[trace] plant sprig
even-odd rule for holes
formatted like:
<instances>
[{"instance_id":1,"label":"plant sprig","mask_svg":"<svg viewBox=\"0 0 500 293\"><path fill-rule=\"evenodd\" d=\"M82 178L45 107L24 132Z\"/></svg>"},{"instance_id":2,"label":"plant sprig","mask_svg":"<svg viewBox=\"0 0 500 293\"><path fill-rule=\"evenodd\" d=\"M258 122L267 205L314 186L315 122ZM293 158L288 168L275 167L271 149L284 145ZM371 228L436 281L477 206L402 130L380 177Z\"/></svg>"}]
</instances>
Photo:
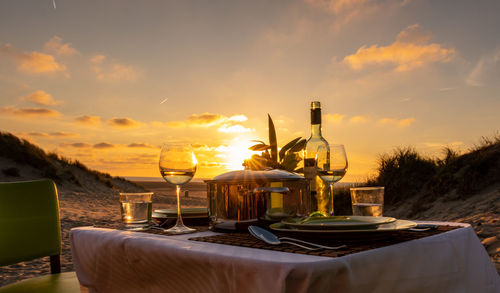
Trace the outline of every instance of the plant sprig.
<instances>
[{"instance_id":1,"label":"plant sprig","mask_svg":"<svg viewBox=\"0 0 500 293\"><path fill-rule=\"evenodd\" d=\"M255 154L249 159L244 161L243 165L248 168L254 170L260 170L269 168L286 170L292 172L300 172L300 169L297 169L298 164L301 160L299 153L305 148L306 140L299 137L296 138L286 144L278 151L278 147L275 128L273 121L270 115L268 113L269 140L269 144L259 140L252 140L258 143L250 147L249 150L256 151L261 151L261 154Z\"/></svg>"}]
</instances>

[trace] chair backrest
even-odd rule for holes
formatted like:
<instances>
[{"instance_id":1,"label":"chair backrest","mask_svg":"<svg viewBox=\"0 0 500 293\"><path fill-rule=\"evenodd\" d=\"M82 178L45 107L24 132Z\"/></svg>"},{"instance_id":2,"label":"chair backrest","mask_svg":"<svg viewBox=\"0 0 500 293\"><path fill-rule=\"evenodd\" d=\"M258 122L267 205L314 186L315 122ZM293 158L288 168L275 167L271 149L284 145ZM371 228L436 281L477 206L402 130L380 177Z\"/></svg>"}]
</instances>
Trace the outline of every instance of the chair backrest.
<instances>
[{"instance_id":1,"label":"chair backrest","mask_svg":"<svg viewBox=\"0 0 500 293\"><path fill-rule=\"evenodd\" d=\"M23 261L30 260L46 256L51 256L51 262L53 256L57 256L58 260L61 252L61 232L59 216L59 206L56 186L52 180L46 179L34 181L0 183L0 266L12 264Z\"/></svg>"}]
</instances>

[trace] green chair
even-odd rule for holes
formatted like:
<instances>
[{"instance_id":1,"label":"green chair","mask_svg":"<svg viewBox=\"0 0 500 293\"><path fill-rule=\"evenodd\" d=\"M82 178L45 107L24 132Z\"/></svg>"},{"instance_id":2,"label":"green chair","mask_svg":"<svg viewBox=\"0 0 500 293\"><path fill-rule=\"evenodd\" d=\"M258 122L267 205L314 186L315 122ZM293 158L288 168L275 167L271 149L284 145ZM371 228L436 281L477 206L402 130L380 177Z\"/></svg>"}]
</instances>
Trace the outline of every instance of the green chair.
<instances>
[{"instance_id":1,"label":"green chair","mask_svg":"<svg viewBox=\"0 0 500 293\"><path fill-rule=\"evenodd\" d=\"M0 288L0 293L13 292L80 292L80 286L75 272L61 273L60 257L61 251L61 232L59 214L59 206L56 186L52 180L45 179L33 181L21 182L0 183L0 266L3 266L47 256L50 257L51 274L44 276L21 281Z\"/></svg>"}]
</instances>

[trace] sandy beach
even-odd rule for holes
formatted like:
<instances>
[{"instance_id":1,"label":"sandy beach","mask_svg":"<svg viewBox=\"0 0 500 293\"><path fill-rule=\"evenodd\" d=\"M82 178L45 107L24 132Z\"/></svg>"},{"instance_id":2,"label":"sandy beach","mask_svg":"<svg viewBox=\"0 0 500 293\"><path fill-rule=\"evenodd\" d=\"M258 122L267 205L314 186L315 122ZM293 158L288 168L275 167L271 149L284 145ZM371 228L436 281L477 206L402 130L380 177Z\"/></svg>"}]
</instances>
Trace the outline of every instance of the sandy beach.
<instances>
[{"instance_id":1,"label":"sandy beach","mask_svg":"<svg viewBox=\"0 0 500 293\"><path fill-rule=\"evenodd\" d=\"M60 189L59 194L60 213L62 234L62 256L61 263L63 272L70 271L74 271L72 262L69 235L69 231L74 227L119 223L121 220L120 216L119 195L117 192L96 194L88 193L82 193ZM50 273L48 257L32 261L24 262L0 268L0 286L6 285L22 279L30 278ZM175 187L169 184L162 182L135 182L138 184L155 193L153 199L153 209L164 208L175 208ZM183 207L202 207L206 206L206 188L204 183L200 182L191 182L186 185L184 190L189 190L189 197L185 197L183 192L181 200Z\"/></svg>"},{"instance_id":2,"label":"sandy beach","mask_svg":"<svg viewBox=\"0 0 500 293\"><path fill-rule=\"evenodd\" d=\"M61 224L63 245L62 252L62 271L73 271L69 238L69 232L73 227L120 223L119 196L117 192L107 193L81 193L62 189L59 192ZM457 221L471 223L485 246L497 268L500 272L499 243L497 236L500 229L495 213L490 211L492 205L498 205L491 194L486 194L481 198L475 198L476 215L469 217L460 216L473 203L463 204L458 203L454 206L436 206L435 212L430 211L422 218L437 220ZM49 265L48 258L44 258L33 261L25 262L0 268L0 286L24 279L39 276L43 274L49 274ZM166 208L175 208L175 187L164 182L135 182L142 187L155 193L153 200L153 209ZM188 198L182 192L181 201L183 207L206 207L206 185L201 182L190 182L182 191L189 190ZM485 213L480 213L477 206L480 202ZM437 217L444 209L446 209L446 216Z\"/></svg>"}]
</instances>

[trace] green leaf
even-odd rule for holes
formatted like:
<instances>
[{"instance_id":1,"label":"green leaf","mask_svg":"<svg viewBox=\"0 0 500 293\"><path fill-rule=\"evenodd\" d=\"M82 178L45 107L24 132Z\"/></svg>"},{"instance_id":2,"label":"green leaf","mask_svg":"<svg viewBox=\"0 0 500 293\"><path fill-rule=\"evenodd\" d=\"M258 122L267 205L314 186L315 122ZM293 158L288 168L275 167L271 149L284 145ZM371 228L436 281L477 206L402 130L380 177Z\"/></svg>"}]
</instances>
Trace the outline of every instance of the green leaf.
<instances>
[{"instance_id":1,"label":"green leaf","mask_svg":"<svg viewBox=\"0 0 500 293\"><path fill-rule=\"evenodd\" d=\"M255 145L254 145L250 147L249 146L249 150L256 151L264 151L270 148L271 147L265 144L257 144Z\"/></svg>"},{"instance_id":2,"label":"green leaf","mask_svg":"<svg viewBox=\"0 0 500 293\"><path fill-rule=\"evenodd\" d=\"M279 152L279 157L280 161L283 161L286 151L295 145L301 138L302 137L299 137L289 142L284 146L282 148Z\"/></svg>"},{"instance_id":3,"label":"green leaf","mask_svg":"<svg viewBox=\"0 0 500 293\"><path fill-rule=\"evenodd\" d=\"M304 149L307 141L306 139L303 139L301 140L291 148L289 152L296 153L294 152L298 152Z\"/></svg>"},{"instance_id":4,"label":"green leaf","mask_svg":"<svg viewBox=\"0 0 500 293\"><path fill-rule=\"evenodd\" d=\"M263 168L267 167L268 163L268 160L265 158L256 154L254 154L250 159L246 160L245 161L244 163L246 167L251 169L254 170L260 170Z\"/></svg>"},{"instance_id":5,"label":"green leaf","mask_svg":"<svg viewBox=\"0 0 500 293\"><path fill-rule=\"evenodd\" d=\"M250 140L253 142L257 142L261 144L265 144L266 143L260 140Z\"/></svg>"},{"instance_id":6,"label":"green leaf","mask_svg":"<svg viewBox=\"0 0 500 293\"><path fill-rule=\"evenodd\" d=\"M268 113L268 117L269 137L269 142L271 153L271 159L276 162L278 161L277 143L276 134L276 133L273 121L270 115Z\"/></svg>"},{"instance_id":7,"label":"green leaf","mask_svg":"<svg viewBox=\"0 0 500 293\"><path fill-rule=\"evenodd\" d=\"M297 166L297 162L295 159L295 154L287 154L284 158L283 163L281 164L284 168L285 170L289 171L293 171Z\"/></svg>"}]
</instances>

